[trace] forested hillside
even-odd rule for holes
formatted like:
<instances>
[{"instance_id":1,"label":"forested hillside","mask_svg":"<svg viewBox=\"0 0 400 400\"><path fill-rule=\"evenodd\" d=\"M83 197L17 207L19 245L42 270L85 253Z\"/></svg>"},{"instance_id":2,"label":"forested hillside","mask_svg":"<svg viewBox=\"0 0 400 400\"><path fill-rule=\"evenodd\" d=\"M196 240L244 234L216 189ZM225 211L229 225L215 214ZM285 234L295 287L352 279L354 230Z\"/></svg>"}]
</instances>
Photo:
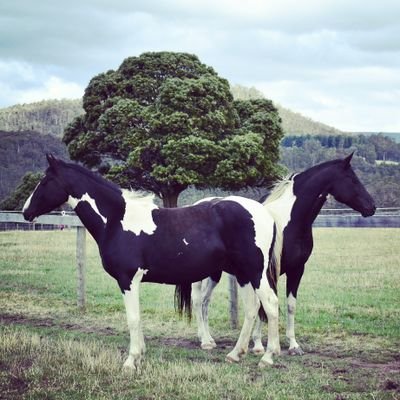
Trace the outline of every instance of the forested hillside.
<instances>
[{"instance_id":1,"label":"forested hillside","mask_svg":"<svg viewBox=\"0 0 400 400\"><path fill-rule=\"evenodd\" d=\"M305 136L285 137L281 145L281 162L292 172L301 171L319 163L348 155L355 150L355 155L352 163L361 180L374 198L378 207L400 207L400 144L381 134L368 136L360 135L354 137L348 136ZM331 201L331 207L341 206Z\"/></svg>"},{"instance_id":2,"label":"forested hillside","mask_svg":"<svg viewBox=\"0 0 400 400\"><path fill-rule=\"evenodd\" d=\"M0 109L0 130L5 131L34 131L45 134L56 136L61 138L65 127L69 123L76 117L83 113L82 102L80 99L70 100L46 100L39 102L12 106L4 109Z\"/></svg>"},{"instance_id":3,"label":"forested hillside","mask_svg":"<svg viewBox=\"0 0 400 400\"><path fill-rule=\"evenodd\" d=\"M286 167L288 172L299 172L321 162L346 156L355 150L353 164L362 181L367 187L379 207L400 207L400 144L396 144L393 140L382 135L373 135L369 137L360 135L356 137L336 136L305 136L287 137L283 140L280 151L282 164ZM65 146L59 139L49 135L40 135L35 132L0 132L0 201L13 191L27 171L42 172L48 167L44 156L47 151L63 159L68 159ZM181 195L181 205L190 204L203 197L214 195L225 195L232 192L225 192L218 190L200 192L190 188ZM238 194L258 199L266 192L266 188L260 188L249 190L243 190ZM331 201L330 207L340 206Z\"/></svg>"},{"instance_id":4,"label":"forested hillside","mask_svg":"<svg viewBox=\"0 0 400 400\"><path fill-rule=\"evenodd\" d=\"M13 191L24 175L29 171L35 172L39 171L41 172L45 170L47 166L47 162L45 156L46 153L51 153L63 159L68 159L66 147L59 138L49 135L41 135L36 132L8 132L0 131L0 200L6 197L11 191Z\"/></svg>"},{"instance_id":5,"label":"forested hillside","mask_svg":"<svg viewBox=\"0 0 400 400\"><path fill-rule=\"evenodd\" d=\"M50 134L61 138L67 124L71 122L74 118L83 113L82 102L81 98L73 100L48 100L35 103L11 106L0 110L0 130L7 131L36 131L42 134ZM282 126L285 134L341 134L342 132L330 126L317 122L298 113L292 111L275 103L282 120ZM249 88L238 85L231 86L231 91L235 99L249 99L266 98L261 92L254 88Z\"/></svg>"}]
</instances>

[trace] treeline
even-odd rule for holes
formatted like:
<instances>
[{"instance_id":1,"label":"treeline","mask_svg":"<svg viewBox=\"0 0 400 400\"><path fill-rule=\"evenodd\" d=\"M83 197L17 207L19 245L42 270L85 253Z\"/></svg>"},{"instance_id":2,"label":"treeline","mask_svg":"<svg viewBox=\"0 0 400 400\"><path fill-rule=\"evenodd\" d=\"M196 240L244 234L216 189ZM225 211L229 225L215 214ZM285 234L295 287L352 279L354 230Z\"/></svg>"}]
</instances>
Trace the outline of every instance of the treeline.
<instances>
[{"instance_id":1,"label":"treeline","mask_svg":"<svg viewBox=\"0 0 400 400\"><path fill-rule=\"evenodd\" d=\"M322 135L290 136L285 136L281 143L282 147L289 148L293 147L302 148L306 148L313 141L318 142L322 147L330 149L350 149L352 148L357 151L357 155L364 158L368 163L376 163L376 161L389 161L400 162L400 144L391 138L382 134L364 135L361 134L357 135Z\"/></svg>"},{"instance_id":2,"label":"treeline","mask_svg":"<svg viewBox=\"0 0 400 400\"><path fill-rule=\"evenodd\" d=\"M2 109L0 109L0 130L7 131L35 131L43 134L56 136L61 138L65 128L72 120L83 113L82 103L82 99L66 100L46 100L28 104L16 105Z\"/></svg>"},{"instance_id":3,"label":"treeline","mask_svg":"<svg viewBox=\"0 0 400 400\"><path fill-rule=\"evenodd\" d=\"M380 135L374 135L368 136L361 135L353 137L342 136L330 137L308 136L283 138L280 155L282 164L286 166L290 172L301 171L319 163L337 158L344 157L355 151L352 164L361 180L375 200L378 207L400 207L400 145L390 138ZM328 207L343 207L331 199Z\"/></svg>"},{"instance_id":4,"label":"treeline","mask_svg":"<svg viewBox=\"0 0 400 400\"><path fill-rule=\"evenodd\" d=\"M301 171L319 163L337 158L344 157L355 150L355 155L352 163L361 180L374 198L378 207L400 207L400 145L391 139L381 135L363 136L308 136L285 137L282 142L280 150L280 162L286 168L288 173ZM40 135L35 132L0 132L0 201L9 195L17 186L27 172L43 172L47 167L45 153L52 153L57 157L68 160L68 156L65 146L59 139L49 135ZM189 189L182 193L180 200L180 205L190 204L203 197L219 195L221 196L233 193L216 189L201 191ZM258 199L267 192L267 188L245 189L235 193L248 197ZM339 205L331 200L328 207L338 207ZM381 160L386 162L377 163Z\"/></svg>"}]
</instances>

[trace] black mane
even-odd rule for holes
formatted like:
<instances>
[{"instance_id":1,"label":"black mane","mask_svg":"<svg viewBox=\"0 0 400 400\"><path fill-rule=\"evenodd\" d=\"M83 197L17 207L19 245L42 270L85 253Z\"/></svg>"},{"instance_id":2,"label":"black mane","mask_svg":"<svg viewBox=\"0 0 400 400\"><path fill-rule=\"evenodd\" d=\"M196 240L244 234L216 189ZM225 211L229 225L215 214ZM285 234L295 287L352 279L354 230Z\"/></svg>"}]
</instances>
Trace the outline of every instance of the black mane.
<instances>
[{"instance_id":1,"label":"black mane","mask_svg":"<svg viewBox=\"0 0 400 400\"><path fill-rule=\"evenodd\" d=\"M101 185L106 186L107 188L119 193L121 192L121 190L117 185L112 182L107 180L100 175L99 173L91 171L84 167L78 164L64 162L64 161L59 160L60 163L63 167L71 169L75 171L79 174L81 174Z\"/></svg>"}]
</instances>

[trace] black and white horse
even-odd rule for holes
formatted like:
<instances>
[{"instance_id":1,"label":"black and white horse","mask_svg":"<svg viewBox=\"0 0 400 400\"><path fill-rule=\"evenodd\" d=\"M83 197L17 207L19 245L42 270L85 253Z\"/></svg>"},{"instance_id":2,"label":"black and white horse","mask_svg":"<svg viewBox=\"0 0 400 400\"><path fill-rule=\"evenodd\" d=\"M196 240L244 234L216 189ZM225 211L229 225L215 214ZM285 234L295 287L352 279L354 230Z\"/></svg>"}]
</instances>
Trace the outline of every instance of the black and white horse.
<instances>
[{"instance_id":1,"label":"black and white horse","mask_svg":"<svg viewBox=\"0 0 400 400\"><path fill-rule=\"evenodd\" d=\"M83 167L47 156L49 165L44 177L27 200L23 209L25 219L32 221L37 217L51 211L65 203L70 204L97 243L104 268L117 282L122 292L125 305L130 336L129 356L124 365L135 369L145 352L145 346L139 309L139 285L142 281L177 285L179 309L190 310L191 284L223 271L235 275L240 285L244 303L245 319L237 344L227 356L228 361L237 362L247 351L254 321L261 305L268 317L269 325L267 350L260 362L260 367L273 363L272 356L280 353L278 330L278 300L276 292L276 282L279 275L279 263L273 262L280 259L281 244L276 238L276 228L272 216L260 203L240 197L231 196L215 202L204 202L199 205L175 209L160 209L153 203L153 197L123 190Z\"/></svg>"},{"instance_id":2,"label":"black and white horse","mask_svg":"<svg viewBox=\"0 0 400 400\"><path fill-rule=\"evenodd\" d=\"M261 202L274 218L279 233L283 234L283 246L281 260L281 275L286 273L287 317L287 326L286 335L289 340L289 354L304 354L296 340L294 319L295 315L298 288L305 268L305 264L310 256L313 247L312 224L326 201L328 195L332 195L336 200L359 212L365 217L372 216L375 212L375 203L356 175L351 166L352 154L346 158L322 163L277 184L271 194ZM193 284L192 289L193 305L198 325L198 335L203 349L212 349L217 345L210 334L208 324L208 306L212 292L221 277L220 272L203 281ZM261 355L264 351L261 339L261 322L258 318L253 334L254 347L252 351Z\"/></svg>"}]
</instances>

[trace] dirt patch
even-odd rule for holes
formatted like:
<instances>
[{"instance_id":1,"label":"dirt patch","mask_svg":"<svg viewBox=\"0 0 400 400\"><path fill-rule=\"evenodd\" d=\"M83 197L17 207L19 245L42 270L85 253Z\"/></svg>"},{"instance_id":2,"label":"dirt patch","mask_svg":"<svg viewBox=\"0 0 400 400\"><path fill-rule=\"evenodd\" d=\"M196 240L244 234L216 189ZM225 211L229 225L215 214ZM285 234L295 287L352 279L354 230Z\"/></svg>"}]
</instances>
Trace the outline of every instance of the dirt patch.
<instances>
[{"instance_id":1,"label":"dirt patch","mask_svg":"<svg viewBox=\"0 0 400 400\"><path fill-rule=\"evenodd\" d=\"M32 364L32 360L26 359L18 364L11 367L7 364L3 362L0 362L0 374L3 375L0 380L0 399L6 399L10 400L19 399L23 396L23 394L29 390L29 385L28 381L21 377L21 372L31 367L33 363Z\"/></svg>"},{"instance_id":2,"label":"dirt patch","mask_svg":"<svg viewBox=\"0 0 400 400\"><path fill-rule=\"evenodd\" d=\"M162 344L167 346L184 348L189 349L198 349L199 347L198 341L188 339L180 338L148 338L149 341L156 341Z\"/></svg>"},{"instance_id":3,"label":"dirt patch","mask_svg":"<svg viewBox=\"0 0 400 400\"><path fill-rule=\"evenodd\" d=\"M400 360L396 360L385 363L376 363L364 362L359 360L355 360L351 362L352 367L361 368L375 369L385 374L388 373L400 373Z\"/></svg>"},{"instance_id":4,"label":"dirt patch","mask_svg":"<svg viewBox=\"0 0 400 400\"><path fill-rule=\"evenodd\" d=\"M93 334L109 336L117 336L122 334L111 327L101 327L59 322L50 318L35 318L17 314L0 314L0 324L8 324L27 325L42 328L57 328L87 334ZM185 338L163 337L150 337L145 338L149 344L159 344L171 347L176 347L188 349L198 349L200 348L198 340ZM233 347L235 343L232 339L223 338L218 341L218 348L219 350ZM128 329L125 334L128 335Z\"/></svg>"},{"instance_id":5,"label":"dirt patch","mask_svg":"<svg viewBox=\"0 0 400 400\"><path fill-rule=\"evenodd\" d=\"M64 323L60 323L50 318L34 318L16 314L0 314L0 323L5 324L14 324L29 325L35 327L39 327L50 328L55 327L67 330L77 331L82 333L106 335L109 336L118 335L118 332L112 328L108 327L102 327L86 326L78 324Z\"/></svg>"}]
</instances>

